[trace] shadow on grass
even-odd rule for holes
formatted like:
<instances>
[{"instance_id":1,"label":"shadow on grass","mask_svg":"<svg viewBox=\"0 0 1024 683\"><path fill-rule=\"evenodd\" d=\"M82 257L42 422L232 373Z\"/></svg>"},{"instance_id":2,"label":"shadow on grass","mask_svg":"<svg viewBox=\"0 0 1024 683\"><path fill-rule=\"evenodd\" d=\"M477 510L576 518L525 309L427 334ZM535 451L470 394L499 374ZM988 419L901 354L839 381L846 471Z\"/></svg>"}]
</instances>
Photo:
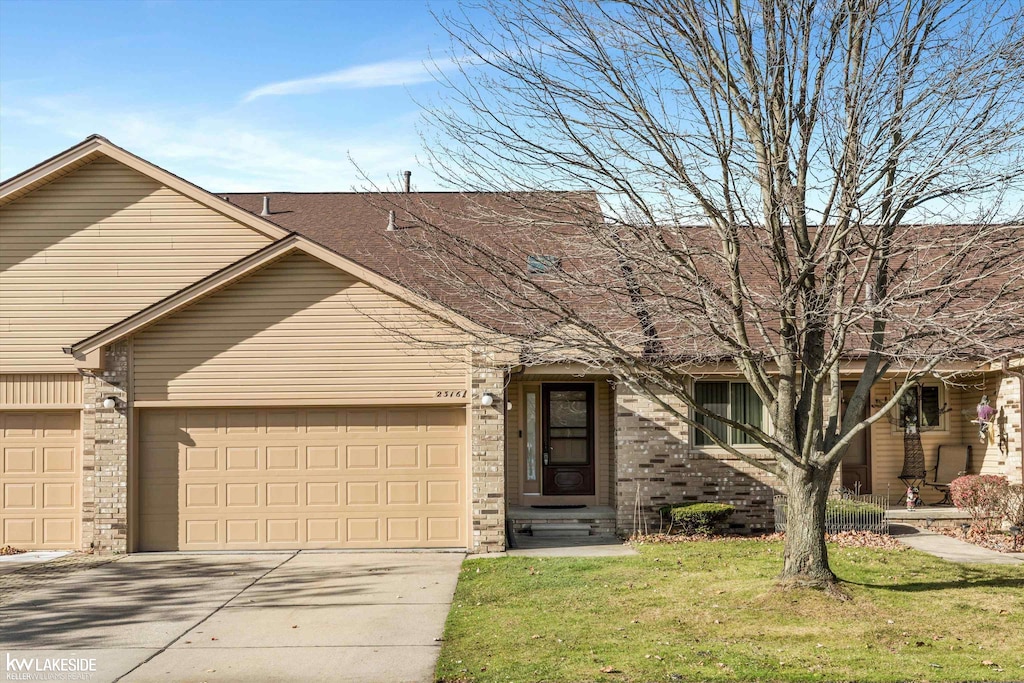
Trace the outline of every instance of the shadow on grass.
<instances>
[{"instance_id":1,"label":"shadow on grass","mask_svg":"<svg viewBox=\"0 0 1024 683\"><path fill-rule=\"evenodd\" d=\"M844 584L894 592L907 592L911 593L953 589L966 589L982 587L993 588L1024 589L1024 577L1012 577L1008 576L993 578L990 570L983 571L966 568L961 568L957 577L953 579L942 581L911 582L890 584L867 583L847 580L843 580Z\"/></svg>"}]
</instances>

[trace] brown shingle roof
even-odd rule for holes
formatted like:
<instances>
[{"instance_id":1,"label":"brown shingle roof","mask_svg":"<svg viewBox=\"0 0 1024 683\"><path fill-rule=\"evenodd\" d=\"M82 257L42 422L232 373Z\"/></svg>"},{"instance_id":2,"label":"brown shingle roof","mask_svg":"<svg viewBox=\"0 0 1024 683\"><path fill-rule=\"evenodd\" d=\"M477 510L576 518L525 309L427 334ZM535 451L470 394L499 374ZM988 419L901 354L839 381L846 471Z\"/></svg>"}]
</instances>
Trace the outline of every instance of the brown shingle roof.
<instances>
[{"instance_id":1,"label":"brown shingle roof","mask_svg":"<svg viewBox=\"0 0 1024 683\"><path fill-rule=\"evenodd\" d=\"M594 192L468 193L416 192L410 193L234 193L226 195L233 204L258 215L265 196L270 199L270 215L263 218L310 239L390 279L490 327L529 334L543 328L536 320L558 321L557 311L536 311L537 292L522 284L530 279L500 277L500 267L489 270L472 252L474 242L504 255L505 262L494 265L526 267L528 255L561 256L566 272L555 285L560 299L571 302L573 313L603 332L617 334L631 346L642 342L642 332L624 282L617 249L607 249L593 239L594 230L580 227L582 221L603 220ZM694 291L676 291L686 279L650 245L630 244L626 249L639 260L634 266L640 283L650 283L650 314L668 353L683 356L729 355L710 334L705 314L692 302ZM759 234L755 229L745 239L744 276L770 326L776 322L778 288L773 267L756 244ZM938 247L953 241L970 226L905 226L897 263L922 256L914 249L920 240ZM703 227L680 229L691 248L698 249L712 281L726 282L717 239ZM997 263L973 252L971 260L954 269L972 271L986 265L985 288L1002 286L1007 279ZM447 236L442 257L431 253L431 241L439 238L416 229L425 221L440 226ZM980 295L957 300L954 305L971 308L985 299ZM459 259L458 235L470 235L464 259ZM388 232L388 210L395 210L397 231ZM484 287L491 294L489 304L473 294ZM578 284L573 282L574 267L581 273ZM904 326L893 319L890 332ZM856 340L848 353L858 356ZM585 282L600 282L603 286L586 286Z\"/></svg>"},{"instance_id":2,"label":"brown shingle roof","mask_svg":"<svg viewBox=\"0 0 1024 683\"><path fill-rule=\"evenodd\" d=\"M572 268L573 236L580 236L580 220L602 220L595 192L471 193L425 192L399 193L241 193L221 194L233 204L258 215L267 196L271 215L263 217L289 231L298 233L398 283L491 327L507 330L517 317L511 314L502 319L492 307L484 307L465 280L479 287L498 288L511 285L481 265L482 260L468 257L460 263L452 248L459 235L472 235L472 242L492 248L506 260L503 267L515 264L526 270L528 256L551 255L562 257L563 268ZM616 317L604 300L583 308L602 309L599 317L611 325ZM604 278L622 278L615 259L600 266ZM431 240L445 240L444 256L432 254ZM419 229L425 223L440 227L444 234L425 235ZM637 323L627 304L621 323L632 327ZM529 293L511 291L503 292L510 304ZM396 231L388 231L389 212L395 211ZM457 266L461 282L445 274ZM593 251L587 248L587 259L592 261Z\"/></svg>"}]
</instances>

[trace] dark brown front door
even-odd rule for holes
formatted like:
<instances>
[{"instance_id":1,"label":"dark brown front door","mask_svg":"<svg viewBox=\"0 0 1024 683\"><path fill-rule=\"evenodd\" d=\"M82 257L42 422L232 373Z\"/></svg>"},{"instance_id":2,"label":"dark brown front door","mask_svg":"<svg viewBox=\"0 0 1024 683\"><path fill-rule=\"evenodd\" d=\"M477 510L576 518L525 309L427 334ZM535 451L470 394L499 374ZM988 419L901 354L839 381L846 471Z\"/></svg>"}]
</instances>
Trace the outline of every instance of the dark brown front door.
<instances>
[{"instance_id":1,"label":"dark brown front door","mask_svg":"<svg viewBox=\"0 0 1024 683\"><path fill-rule=\"evenodd\" d=\"M595 491L594 388L592 384L543 384L543 495L593 495Z\"/></svg>"},{"instance_id":2,"label":"dark brown front door","mask_svg":"<svg viewBox=\"0 0 1024 683\"><path fill-rule=\"evenodd\" d=\"M868 494L872 492L871 481L871 462L869 430L863 430L851 442L842 460L842 483L843 487L861 494ZM856 382L842 382L842 399L844 415L848 403L856 387ZM868 410L866 405L861 416L862 420L868 418Z\"/></svg>"}]
</instances>

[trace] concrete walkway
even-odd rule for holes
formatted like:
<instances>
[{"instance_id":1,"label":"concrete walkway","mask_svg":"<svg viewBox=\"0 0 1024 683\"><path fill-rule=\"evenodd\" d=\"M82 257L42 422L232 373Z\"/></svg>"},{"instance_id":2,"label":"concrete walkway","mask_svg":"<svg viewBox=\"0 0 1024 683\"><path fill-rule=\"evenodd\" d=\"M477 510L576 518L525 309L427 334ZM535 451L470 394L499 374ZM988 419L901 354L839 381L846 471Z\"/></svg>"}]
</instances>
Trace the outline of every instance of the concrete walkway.
<instances>
[{"instance_id":1,"label":"concrete walkway","mask_svg":"<svg viewBox=\"0 0 1024 683\"><path fill-rule=\"evenodd\" d=\"M896 524L890 526L890 533L905 545L951 562L964 563L1018 565L1024 565L1024 553L1001 553L934 532Z\"/></svg>"},{"instance_id":2,"label":"concrete walkway","mask_svg":"<svg viewBox=\"0 0 1024 683\"><path fill-rule=\"evenodd\" d=\"M96 673L89 681L432 681L441 635L464 555L455 553L338 553L162 554L133 555L95 569L78 572L21 595L0 608L0 661L13 658L79 657L95 660Z\"/></svg>"}]
</instances>

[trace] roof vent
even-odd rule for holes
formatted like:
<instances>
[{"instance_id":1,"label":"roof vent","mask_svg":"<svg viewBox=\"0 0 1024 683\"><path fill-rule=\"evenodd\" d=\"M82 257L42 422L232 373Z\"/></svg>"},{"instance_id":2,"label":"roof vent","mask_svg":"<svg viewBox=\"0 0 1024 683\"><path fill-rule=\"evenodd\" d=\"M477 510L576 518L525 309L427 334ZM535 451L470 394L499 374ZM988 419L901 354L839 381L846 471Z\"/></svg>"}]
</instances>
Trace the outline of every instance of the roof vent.
<instances>
[{"instance_id":1,"label":"roof vent","mask_svg":"<svg viewBox=\"0 0 1024 683\"><path fill-rule=\"evenodd\" d=\"M224 201L230 203L230 196L226 195L222 197Z\"/></svg>"},{"instance_id":2,"label":"roof vent","mask_svg":"<svg viewBox=\"0 0 1024 683\"><path fill-rule=\"evenodd\" d=\"M387 231L393 231L396 229L395 216L395 210L389 210L388 214L388 218Z\"/></svg>"},{"instance_id":3,"label":"roof vent","mask_svg":"<svg viewBox=\"0 0 1024 683\"><path fill-rule=\"evenodd\" d=\"M403 171L403 188L405 193L411 192L411 171L405 170L407 171Z\"/></svg>"},{"instance_id":4,"label":"roof vent","mask_svg":"<svg viewBox=\"0 0 1024 683\"><path fill-rule=\"evenodd\" d=\"M263 196L263 206L262 210L260 214L262 216L270 216L270 198L267 196Z\"/></svg>"}]
</instances>

